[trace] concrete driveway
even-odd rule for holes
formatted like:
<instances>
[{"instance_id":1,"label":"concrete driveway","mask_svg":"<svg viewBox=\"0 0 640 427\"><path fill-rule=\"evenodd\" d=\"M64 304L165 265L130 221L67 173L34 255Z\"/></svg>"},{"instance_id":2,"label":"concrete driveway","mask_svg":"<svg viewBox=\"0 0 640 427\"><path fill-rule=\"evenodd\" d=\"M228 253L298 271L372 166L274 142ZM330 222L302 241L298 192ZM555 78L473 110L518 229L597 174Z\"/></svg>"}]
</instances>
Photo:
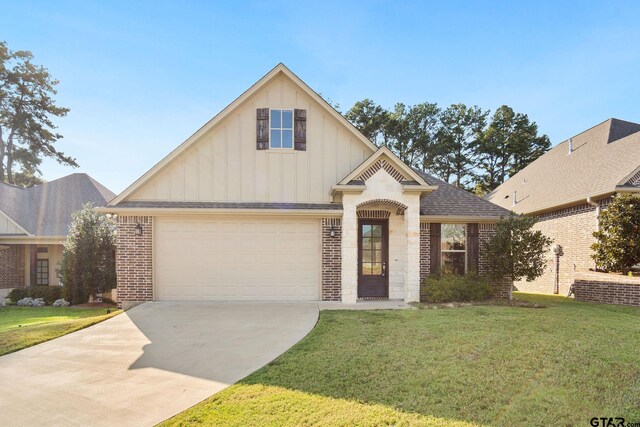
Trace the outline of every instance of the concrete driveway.
<instances>
[{"instance_id":1,"label":"concrete driveway","mask_svg":"<svg viewBox=\"0 0 640 427\"><path fill-rule=\"evenodd\" d=\"M276 358L305 336L314 326L318 317L318 305L313 303L268 303L155 302L144 304L97 325L0 358L0 425L76 425L80 426L109 425L141 426L152 425L172 416L223 389Z\"/></svg>"}]
</instances>

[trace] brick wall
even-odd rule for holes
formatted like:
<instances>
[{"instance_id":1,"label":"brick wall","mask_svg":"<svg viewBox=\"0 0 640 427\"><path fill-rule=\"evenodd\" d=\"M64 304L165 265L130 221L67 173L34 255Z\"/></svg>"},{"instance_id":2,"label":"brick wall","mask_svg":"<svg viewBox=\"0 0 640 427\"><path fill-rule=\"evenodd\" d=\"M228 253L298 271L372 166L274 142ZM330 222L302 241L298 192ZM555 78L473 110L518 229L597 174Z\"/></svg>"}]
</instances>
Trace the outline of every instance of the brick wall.
<instances>
[{"instance_id":1,"label":"brick wall","mask_svg":"<svg viewBox=\"0 0 640 427\"><path fill-rule=\"evenodd\" d=\"M420 283L422 284L424 280L429 273L430 269L430 230L429 223L425 223L421 222L420 225Z\"/></svg>"},{"instance_id":2,"label":"brick wall","mask_svg":"<svg viewBox=\"0 0 640 427\"><path fill-rule=\"evenodd\" d=\"M341 289L341 262L342 222L340 218L323 218L321 222L322 226L322 301L341 301L342 296ZM335 237L331 237L330 233L333 226Z\"/></svg>"},{"instance_id":3,"label":"brick wall","mask_svg":"<svg viewBox=\"0 0 640 427\"><path fill-rule=\"evenodd\" d=\"M479 246L478 273L481 275L485 275L488 271L487 267L488 261L486 254L482 249L485 243L489 241L495 234L495 224L490 224L480 223L478 229ZM505 278L502 280L493 280L491 283L493 290L494 297L501 298L511 298L511 290L513 286L513 282L509 278Z\"/></svg>"},{"instance_id":4,"label":"brick wall","mask_svg":"<svg viewBox=\"0 0 640 427\"><path fill-rule=\"evenodd\" d=\"M7 245L9 249L4 249L0 250L0 289L7 289L19 287L24 287L25 283L25 249L24 245Z\"/></svg>"},{"instance_id":5,"label":"brick wall","mask_svg":"<svg viewBox=\"0 0 640 427\"><path fill-rule=\"evenodd\" d=\"M117 279L117 297L119 306L125 306L135 303L153 300L152 259L152 216L118 216L118 223L116 265ZM135 228L139 223L143 229L141 236L135 236Z\"/></svg>"},{"instance_id":6,"label":"brick wall","mask_svg":"<svg viewBox=\"0 0 640 427\"><path fill-rule=\"evenodd\" d=\"M597 227L596 207L583 203L535 216L539 221L533 228L540 231L562 247L562 253L559 257L559 264L556 271L555 256L551 248L547 255L547 265L542 276L531 282L521 281L514 284L519 291L550 294L554 293L554 281L556 274L558 278L559 295L566 295L577 271L584 270L595 267L595 263L591 257L592 251L590 247L595 241L593 234ZM601 208L606 208L610 199L608 198L599 201Z\"/></svg>"},{"instance_id":7,"label":"brick wall","mask_svg":"<svg viewBox=\"0 0 640 427\"><path fill-rule=\"evenodd\" d=\"M640 278L636 277L615 276L604 273L585 273L577 272L575 277L574 288L575 300L632 306L640 306Z\"/></svg>"}]
</instances>

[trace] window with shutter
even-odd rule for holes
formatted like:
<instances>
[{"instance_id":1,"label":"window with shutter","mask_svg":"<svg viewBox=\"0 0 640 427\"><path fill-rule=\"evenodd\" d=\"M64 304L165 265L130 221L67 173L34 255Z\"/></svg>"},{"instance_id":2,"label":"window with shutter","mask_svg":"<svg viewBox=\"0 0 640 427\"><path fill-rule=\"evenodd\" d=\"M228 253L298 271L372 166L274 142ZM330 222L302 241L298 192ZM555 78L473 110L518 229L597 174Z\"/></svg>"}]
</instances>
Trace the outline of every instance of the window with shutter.
<instances>
[{"instance_id":1,"label":"window with shutter","mask_svg":"<svg viewBox=\"0 0 640 427\"><path fill-rule=\"evenodd\" d=\"M306 110L302 109L294 109L295 123L295 144L294 149L300 151L306 151Z\"/></svg>"},{"instance_id":2,"label":"window with shutter","mask_svg":"<svg viewBox=\"0 0 640 427\"><path fill-rule=\"evenodd\" d=\"M468 266L467 271L474 272L478 273L479 269L479 227L477 223L467 223L468 262Z\"/></svg>"},{"instance_id":3,"label":"window with shutter","mask_svg":"<svg viewBox=\"0 0 640 427\"><path fill-rule=\"evenodd\" d=\"M302 109L275 109L261 108L257 109L256 140L256 147L258 150L275 149L294 149L298 151L306 151L306 110Z\"/></svg>"},{"instance_id":4,"label":"window with shutter","mask_svg":"<svg viewBox=\"0 0 640 427\"><path fill-rule=\"evenodd\" d=\"M430 274L437 274L440 272L441 256L441 223L430 223Z\"/></svg>"},{"instance_id":5,"label":"window with shutter","mask_svg":"<svg viewBox=\"0 0 640 427\"><path fill-rule=\"evenodd\" d=\"M256 150L265 150L269 148L269 108L261 108L257 110L256 133Z\"/></svg>"}]
</instances>

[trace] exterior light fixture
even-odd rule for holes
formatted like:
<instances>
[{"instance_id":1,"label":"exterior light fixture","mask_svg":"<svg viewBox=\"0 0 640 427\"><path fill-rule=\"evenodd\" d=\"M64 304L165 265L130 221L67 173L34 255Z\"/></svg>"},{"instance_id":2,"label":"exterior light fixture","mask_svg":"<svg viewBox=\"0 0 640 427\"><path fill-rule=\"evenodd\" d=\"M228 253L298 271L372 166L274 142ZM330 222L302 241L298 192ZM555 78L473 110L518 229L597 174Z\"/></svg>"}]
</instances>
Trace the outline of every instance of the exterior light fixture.
<instances>
[{"instance_id":1,"label":"exterior light fixture","mask_svg":"<svg viewBox=\"0 0 640 427\"><path fill-rule=\"evenodd\" d=\"M336 234L336 231L334 226L332 225L330 229L330 233L329 233L331 238L335 238Z\"/></svg>"},{"instance_id":2,"label":"exterior light fixture","mask_svg":"<svg viewBox=\"0 0 640 427\"><path fill-rule=\"evenodd\" d=\"M137 236L141 236L143 231L142 225L139 223L138 223L135 228L135 235Z\"/></svg>"}]
</instances>

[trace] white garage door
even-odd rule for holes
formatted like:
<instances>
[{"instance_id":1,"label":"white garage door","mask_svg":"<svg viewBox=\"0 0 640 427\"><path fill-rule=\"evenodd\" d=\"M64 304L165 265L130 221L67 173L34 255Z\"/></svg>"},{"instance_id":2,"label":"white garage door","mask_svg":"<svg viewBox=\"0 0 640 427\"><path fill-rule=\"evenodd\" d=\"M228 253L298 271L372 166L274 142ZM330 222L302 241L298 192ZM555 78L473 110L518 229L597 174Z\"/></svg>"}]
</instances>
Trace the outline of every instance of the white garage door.
<instances>
[{"instance_id":1,"label":"white garage door","mask_svg":"<svg viewBox=\"0 0 640 427\"><path fill-rule=\"evenodd\" d=\"M156 218L154 252L156 298L162 300L183 300L196 299L221 300L320 300L321 246L319 219L256 219L205 217L180 217L176 218Z\"/></svg>"}]
</instances>

